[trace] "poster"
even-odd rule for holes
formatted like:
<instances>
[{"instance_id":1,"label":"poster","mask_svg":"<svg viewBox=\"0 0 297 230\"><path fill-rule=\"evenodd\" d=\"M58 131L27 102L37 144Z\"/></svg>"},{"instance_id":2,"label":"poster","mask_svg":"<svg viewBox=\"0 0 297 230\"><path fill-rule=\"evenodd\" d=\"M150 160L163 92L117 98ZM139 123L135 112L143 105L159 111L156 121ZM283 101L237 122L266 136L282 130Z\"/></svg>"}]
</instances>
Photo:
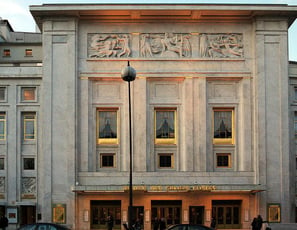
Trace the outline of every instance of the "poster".
<instances>
[{"instance_id":1,"label":"poster","mask_svg":"<svg viewBox=\"0 0 297 230\"><path fill-rule=\"evenodd\" d=\"M14 224L18 223L18 212L17 207L7 207L7 215L8 221L10 224Z\"/></svg>"},{"instance_id":2,"label":"poster","mask_svg":"<svg viewBox=\"0 0 297 230\"><path fill-rule=\"evenodd\" d=\"M268 221L271 222L278 222L276 223L280 222L280 204L268 204Z\"/></svg>"},{"instance_id":3,"label":"poster","mask_svg":"<svg viewBox=\"0 0 297 230\"><path fill-rule=\"evenodd\" d=\"M56 223L61 224L65 224L66 222L66 205L64 204L53 204L53 222Z\"/></svg>"}]
</instances>

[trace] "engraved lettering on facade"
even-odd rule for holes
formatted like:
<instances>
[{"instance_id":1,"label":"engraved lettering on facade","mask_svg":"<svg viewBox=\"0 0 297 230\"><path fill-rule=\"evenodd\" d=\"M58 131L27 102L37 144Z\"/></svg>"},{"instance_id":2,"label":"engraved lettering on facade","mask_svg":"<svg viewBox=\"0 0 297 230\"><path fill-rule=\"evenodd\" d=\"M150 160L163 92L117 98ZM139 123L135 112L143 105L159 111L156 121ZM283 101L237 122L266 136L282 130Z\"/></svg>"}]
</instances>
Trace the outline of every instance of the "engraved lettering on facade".
<instances>
[{"instance_id":1,"label":"engraved lettering on facade","mask_svg":"<svg viewBox=\"0 0 297 230\"><path fill-rule=\"evenodd\" d=\"M150 190L153 191L163 191L163 187L161 186L150 186Z\"/></svg>"},{"instance_id":2,"label":"engraved lettering on facade","mask_svg":"<svg viewBox=\"0 0 297 230\"><path fill-rule=\"evenodd\" d=\"M203 57L220 58L239 58L244 57L243 46L243 38L242 34L201 34L200 37L200 43L199 52L200 57L205 58Z\"/></svg>"},{"instance_id":3,"label":"engraved lettering on facade","mask_svg":"<svg viewBox=\"0 0 297 230\"><path fill-rule=\"evenodd\" d=\"M167 191L187 191L191 188L188 186L168 186L167 189Z\"/></svg>"},{"instance_id":4,"label":"engraved lettering on facade","mask_svg":"<svg viewBox=\"0 0 297 230\"><path fill-rule=\"evenodd\" d=\"M192 52L191 48L191 44L189 39L191 34L184 34L162 33L154 34L152 33L140 34L140 57L169 57L173 58L182 57L191 57Z\"/></svg>"},{"instance_id":5,"label":"engraved lettering on facade","mask_svg":"<svg viewBox=\"0 0 297 230\"><path fill-rule=\"evenodd\" d=\"M146 186L139 185L139 187L137 184L136 186L132 186L132 190L135 191L146 191L146 189L147 191ZM129 186L124 186L123 189L125 191L129 190Z\"/></svg>"},{"instance_id":6,"label":"engraved lettering on facade","mask_svg":"<svg viewBox=\"0 0 297 230\"><path fill-rule=\"evenodd\" d=\"M88 57L93 58L120 57L130 57L131 55L130 42L130 35L128 34L89 34L88 37L89 44L88 51Z\"/></svg>"},{"instance_id":7,"label":"engraved lettering on facade","mask_svg":"<svg viewBox=\"0 0 297 230\"><path fill-rule=\"evenodd\" d=\"M201 185L199 186L193 186L191 189L191 190L196 191L209 191L216 190L216 186Z\"/></svg>"},{"instance_id":8,"label":"engraved lettering on facade","mask_svg":"<svg viewBox=\"0 0 297 230\"><path fill-rule=\"evenodd\" d=\"M152 192L163 191L174 191L179 192L198 191L210 191L217 190L217 187L214 185L194 185L196 186L181 185L175 186L171 185L169 186L155 185L147 186L149 187L142 185L135 185L132 187L133 191L147 191L147 190ZM129 190L129 186L124 186L123 189L125 191Z\"/></svg>"}]
</instances>

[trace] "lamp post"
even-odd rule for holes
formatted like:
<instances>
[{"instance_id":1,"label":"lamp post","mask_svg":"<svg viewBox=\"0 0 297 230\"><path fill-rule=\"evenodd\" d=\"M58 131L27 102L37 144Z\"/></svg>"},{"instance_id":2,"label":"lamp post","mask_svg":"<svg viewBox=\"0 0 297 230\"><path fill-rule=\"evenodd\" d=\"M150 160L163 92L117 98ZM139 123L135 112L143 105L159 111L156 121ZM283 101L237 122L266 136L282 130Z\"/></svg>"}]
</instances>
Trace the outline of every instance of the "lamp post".
<instances>
[{"instance_id":1,"label":"lamp post","mask_svg":"<svg viewBox=\"0 0 297 230\"><path fill-rule=\"evenodd\" d=\"M136 76L136 72L135 69L130 66L129 61L128 62L127 67L123 68L121 73L121 77L123 80L128 82L128 95L129 115L129 148L130 152L129 156L130 160L129 179L129 197L128 216L128 226L130 230L132 229L133 208L133 196L132 177L132 173L133 169L132 167L133 163L132 148L132 134L131 115L131 103L130 82L135 80Z\"/></svg>"}]
</instances>

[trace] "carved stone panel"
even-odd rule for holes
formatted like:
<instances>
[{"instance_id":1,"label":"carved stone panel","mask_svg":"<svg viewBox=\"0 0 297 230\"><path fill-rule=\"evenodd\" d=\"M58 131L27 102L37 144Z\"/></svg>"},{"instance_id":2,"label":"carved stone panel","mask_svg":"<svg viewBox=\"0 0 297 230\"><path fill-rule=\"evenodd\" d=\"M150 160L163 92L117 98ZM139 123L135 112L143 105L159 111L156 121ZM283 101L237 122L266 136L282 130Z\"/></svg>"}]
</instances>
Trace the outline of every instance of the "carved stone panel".
<instances>
[{"instance_id":1,"label":"carved stone panel","mask_svg":"<svg viewBox=\"0 0 297 230\"><path fill-rule=\"evenodd\" d=\"M120 97L120 84L117 84L113 82L114 83L102 83L94 84L94 88L93 93L94 94L93 98L109 100L107 99L119 99Z\"/></svg>"},{"instance_id":2,"label":"carved stone panel","mask_svg":"<svg viewBox=\"0 0 297 230\"><path fill-rule=\"evenodd\" d=\"M146 33L140 35L140 57L144 57L148 58L153 57L168 57L172 58L191 57L192 53L190 39L190 34L167 33Z\"/></svg>"},{"instance_id":3,"label":"carved stone panel","mask_svg":"<svg viewBox=\"0 0 297 230\"><path fill-rule=\"evenodd\" d=\"M164 33L143 33L139 35L139 56L143 58L191 58L193 50L192 49L193 45L190 33L170 33L166 32ZM198 38L199 50L199 58L243 58L244 54L243 35L239 33L201 33ZM129 34L103 33L99 33L95 34L88 34L88 58L117 58L132 57L132 52L132 44L131 40L132 36Z\"/></svg>"},{"instance_id":4,"label":"carved stone panel","mask_svg":"<svg viewBox=\"0 0 297 230\"><path fill-rule=\"evenodd\" d=\"M151 103L157 103L162 102L175 103L179 101L181 96L181 86L180 82L174 82L156 81L154 82L152 81L149 86L150 100Z\"/></svg>"},{"instance_id":5,"label":"carved stone panel","mask_svg":"<svg viewBox=\"0 0 297 230\"><path fill-rule=\"evenodd\" d=\"M237 83L235 82L219 82L213 81L215 82L209 82L208 85L208 98L211 99L236 99L238 98L237 93Z\"/></svg>"},{"instance_id":6,"label":"carved stone panel","mask_svg":"<svg viewBox=\"0 0 297 230\"><path fill-rule=\"evenodd\" d=\"M22 180L22 197L24 198L28 198L35 197L36 193L36 178L34 177L23 177Z\"/></svg>"},{"instance_id":7,"label":"carved stone panel","mask_svg":"<svg viewBox=\"0 0 297 230\"><path fill-rule=\"evenodd\" d=\"M0 177L0 193L5 193L5 177Z\"/></svg>"},{"instance_id":8,"label":"carved stone panel","mask_svg":"<svg viewBox=\"0 0 297 230\"><path fill-rule=\"evenodd\" d=\"M240 58L244 57L243 42L243 35L241 34L225 34L221 33L223 34L201 34L199 38L200 47L199 48L199 53L200 57L205 58L205 57L218 58Z\"/></svg>"},{"instance_id":9,"label":"carved stone panel","mask_svg":"<svg viewBox=\"0 0 297 230\"><path fill-rule=\"evenodd\" d=\"M100 34L88 34L88 57L91 58L111 58L130 57L131 55L130 43L131 37L129 34L111 34L107 33L103 34L104 33Z\"/></svg>"}]
</instances>

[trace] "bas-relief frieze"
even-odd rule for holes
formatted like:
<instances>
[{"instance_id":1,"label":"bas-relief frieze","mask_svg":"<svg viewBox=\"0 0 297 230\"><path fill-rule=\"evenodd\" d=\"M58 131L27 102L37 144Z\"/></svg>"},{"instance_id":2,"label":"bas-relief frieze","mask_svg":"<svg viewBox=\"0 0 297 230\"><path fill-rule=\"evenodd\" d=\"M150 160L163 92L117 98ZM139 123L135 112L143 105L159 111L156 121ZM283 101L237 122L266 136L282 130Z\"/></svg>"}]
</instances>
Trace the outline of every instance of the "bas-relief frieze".
<instances>
[{"instance_id":1,"label":"bas-relief frieze","mask_svg":"<svg viewBox=\"0 0 297 230\"><path fill-rule=\"evenodd\" d=\"M36 194L36 178L34 177L26 177L22 178L22 192L23 196L25 194L29 194L33 195Z\"/></svg>"},{"instance_id":2,"label":"bas-relief frieze","mask_svg":"<svg viewBox=\"0 0 297 230\"><path fill-rule=\"evenodd\" d=\"M195 39L191 39L191 34L183 33L144 33L139 35L139 56L143 58L192 58L192 49L194 42L197 42L199 49L197 56L201 58L244 58L243 34L235 33L230 34L224 33L209 34L205 33L199 34L197 41ZM136 55L132 55L131 38L132 36L128 34L111 34L104 33L100 34L88 34L88 58L113 58L130 57Z\"/></svg>"},{"instance_id":3,"label":"bas-relief frieze","mask_svg":"<svg viewBox=\"0 0 297 230\"><path fill-rule=\"evenodd\" d=\"M191 43L189 39L191 34L180 34L166 33L150 34L141 34L140 43L140 57L171 57L175 58L182 57L191 57Z\"/></svg>"},{"instance_id":4,"label":"bas-relief frieze","mask_svg":"<svg viewBox=\"0 0 297 230\"><path fill-rule=\"evenodd\" d=\"M88 55L91 58L96 58L123 57L130 57L131 53L130 44L130 35L128 34L89 34L88 37L89 42Z\"/></svg>"},{"instance_id":5,"label":"bas-relief frieze","mask_svg":"<svg viewBox=\"0 0 297 230\"><path fill-rule=\"evenodd\" d=\"M244 52L243 51L243 38L242 34L201 34L200 37L200 42L199 51L200 57L224 58L234 58L238 57L239 58L243 57Z\"/></svg>"},{"instance_id":6,"label":"bas-relief frieze","mask_svg":"<svg viewBox=\"0 0 297 230\"><path fill-rule=\"evenodd\" d=\"M4 193L5 191L5 177L0 177L0 193Z\"/></svg>"}]
</instances>

